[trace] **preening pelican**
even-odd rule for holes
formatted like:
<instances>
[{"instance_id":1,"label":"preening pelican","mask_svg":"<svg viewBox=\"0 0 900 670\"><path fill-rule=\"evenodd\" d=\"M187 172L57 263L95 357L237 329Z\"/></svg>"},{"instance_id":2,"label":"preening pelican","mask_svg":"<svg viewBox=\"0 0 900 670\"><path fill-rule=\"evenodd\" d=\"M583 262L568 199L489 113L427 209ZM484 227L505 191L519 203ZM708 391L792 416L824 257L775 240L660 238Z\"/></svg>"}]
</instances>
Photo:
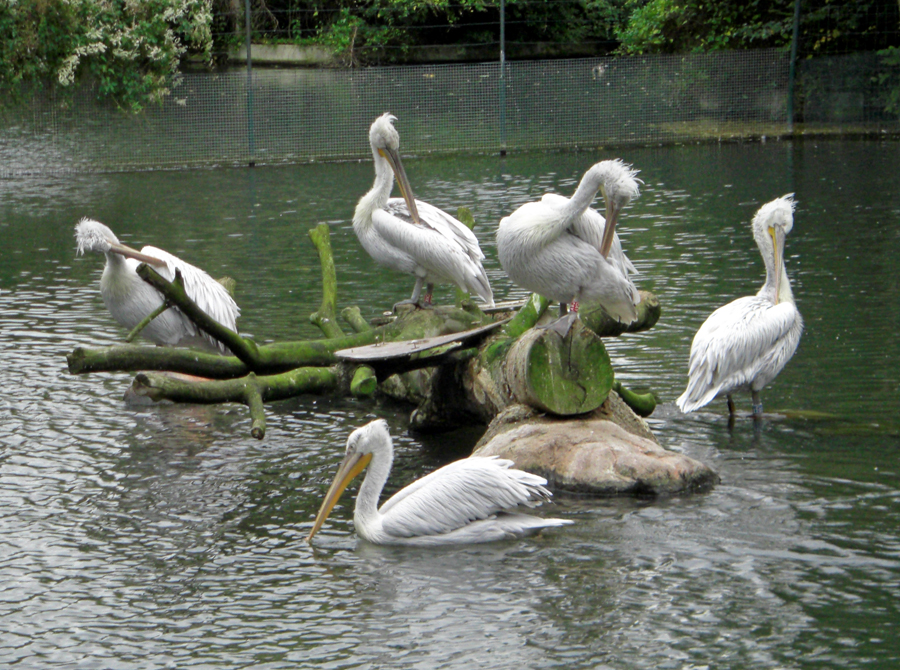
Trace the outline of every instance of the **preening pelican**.
<instances>
[{"instance_id":1,"label":"preening pelican","mask_svg":"<svg viewBox=\"0 0 900 670\"><path fill-rule=\"evenodd\" d=\"M611 316L626 324L636 320L640 296L628 274L637 270L624 254L615 228L621 209L639 193L636 172L620 160L607 160L594 165L585 174L571 198L553 194L545 194L540 201L527 203L500 221L496 238L500 263L512 281L522 287L560 303L560 315L566 314L566 304L601 305ZM606 202L606 218L589 207L601 188Z\"/></svg>"},{"instance_id":2,"label":"preening pelican","mask_svg":"<svg viewBox=\"0 0 900 670\"><path fill-rule=\"evenodd\" d=\"M794 205L793 193L764 204L756 213L752 221L752 231L766 267L766 280L758 295L740 298L714 311L696 333L691 347L687 390L675 401L683 412L690 412L705 405L719 395L726 395L730 415L734 415L733 391L750 389L755 417L763 413L760 391L777 376L795 352L802 332L802 318L794 303L789 280L784 265L784 238L792 230Z\"/></svg>"},{"instance_id":3,"label":"preening pelican","mask_svg":"<svg viewBox=\"0 0 900 670\"><path fill-rule=\"evenodd\" d=\"M321 506L307 540L312 538L321 527L350 481L369 465L368 471L357 495L354 517L357 534L375 544L434 545L476 543L520 537L537 532L542 528L570 524L569 520L537 517L512 511L521 506L534 507L551 498L542 477L511 468L512 461L494 458L469 457L449 464L416 481L394 495L378 508L379 497L392 467L393 447L387 423L383 420L376 420L352 432L348 439L345 456Z\"/></svg>"},{"instance_id":4,"label":"preening pelican","mask_svg":"<svg viewBox=\"0 0 900 670\"><path fill-rule=\"evenodd\" d=\"M355 210L352 226L363 247L376 262L389 268L415 276L416 280L412 296L406 303L419 304L423 285L427 285L424 303L430 305L434 283L453 283L463 290L478 296L490 307L494 304L490 285L482 264L484 256L473 232L454 217L427 203L415 200L399 155L399 135L392 123L397 118L386 112L376 119L370 128L369 137L374 159L375 179L372 189L361 198ZM395 175L402 198L390 198Z\"/></svg>"},{"instance_id":5,"label":"preening pelican","mask_svg":"<svg viewBox=\"0 0 900 670\"><path fill-rule=\"evenodd\" d=\"M122 244L107 226L94 220L84 218L75 226L78 255L91 251L106 254L106 264L101 277L100 288L102 299L116 321L130 331L163 303L163 296L137 275L136 268L141 263L148 263L162 276L170 281L174 280L176 269L180 270L188 296L204 311L218 322L235 331L240 309L225 288L205 272L160 249L146 245L140 252ZM145 337L158 345L197 344L210 345L227 354L227 350L221 343L202 332L177 308L170 308L158 315L140 333Z\"/></svg>"}]
</instances>

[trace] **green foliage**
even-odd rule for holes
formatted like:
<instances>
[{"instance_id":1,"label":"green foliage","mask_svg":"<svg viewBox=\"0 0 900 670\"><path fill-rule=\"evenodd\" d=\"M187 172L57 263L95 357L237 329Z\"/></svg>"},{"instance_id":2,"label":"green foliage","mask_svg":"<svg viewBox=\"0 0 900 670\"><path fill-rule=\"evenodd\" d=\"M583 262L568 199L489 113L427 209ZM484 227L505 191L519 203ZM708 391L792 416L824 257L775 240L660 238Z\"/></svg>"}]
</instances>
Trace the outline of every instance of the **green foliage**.
<instances>
[{"instance_id":1,"label":"green foliage","mask_svg":"<svg viewBox=\"0 0 900 670\"><path fill-rule=\"evenodd\" d=\"M88 77L96 81L100 95L129 110L138 111L148 103L161 100L177 80L179 61L189 48L208 57L212 44L210 29L212 19L209 0L29 0L18 2L12 0L0 6L0 85L15 94L23 82L36 86L56 86L66 90L79 78Z\"/></svg>"},{"instance_id":2,"label":"green foliage","mask_svg":"<svg viewBox=\"0 0 900 670\"><path fill-rule=\"evenodd\" d=\"M618 35L621 53L670 53L779 47L786 48L791 45L795 0L628 0L631 17L620 25ZM852 3L833 0L802 0L800 17L800 38L801 54L806 56L879 49L897 45L898 3L887 3L883 0L856 0Z\"/></svg>"},{"instance_id":3,"label":"green foliage","mask_svg":"<svg viewBox=\"0 0 900 670\"><path fill-rule=\"evenodd\" d=\"M884 88L886 100L885 109L886 112L900 116L900 47L891 47L877 52L885 69L878 76L878 85Z\"/></svg>"},{"instance_id":4,"label":"green foliage","mask_svg":"<svg viewBox=\"0 0 900 670\"><path fill-rule=\"evenodd\" d=\"M793 0L723 0L716 2L695 0L629 0L629 4L635 8L628 21L617 34L621 42L620 51L624 53L685 52L701 52L728 49L782 47L790 44L793 18Z\"/></svg>"}]
</instances>

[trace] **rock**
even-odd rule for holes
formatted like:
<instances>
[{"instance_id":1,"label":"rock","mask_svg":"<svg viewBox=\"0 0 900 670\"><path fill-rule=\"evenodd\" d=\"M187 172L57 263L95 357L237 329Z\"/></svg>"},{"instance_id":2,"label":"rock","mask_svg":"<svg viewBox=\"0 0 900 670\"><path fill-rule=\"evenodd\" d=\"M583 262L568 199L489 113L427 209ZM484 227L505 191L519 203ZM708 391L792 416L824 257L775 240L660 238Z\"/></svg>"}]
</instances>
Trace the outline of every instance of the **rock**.
<instances>
[{"instance_id":1,"label":"rock","mask_svg":"<svg viewBox=\"0 0 900 670\"><path fill-rule=\"evenodd\" d=\"M607 401L598 410L578 418L561 419L543 415L530 408L521 405L511 406L496 417L474 451L473 456L497 456L513 460L518 468L543 476L553 488L566 491L602 495L621 495L672 494L707 490L719 481L718 475L709 467L687 456L667 450L658 444L644 421L628 408L615 392L611 392Z\"/></svg>"}]
</instances>

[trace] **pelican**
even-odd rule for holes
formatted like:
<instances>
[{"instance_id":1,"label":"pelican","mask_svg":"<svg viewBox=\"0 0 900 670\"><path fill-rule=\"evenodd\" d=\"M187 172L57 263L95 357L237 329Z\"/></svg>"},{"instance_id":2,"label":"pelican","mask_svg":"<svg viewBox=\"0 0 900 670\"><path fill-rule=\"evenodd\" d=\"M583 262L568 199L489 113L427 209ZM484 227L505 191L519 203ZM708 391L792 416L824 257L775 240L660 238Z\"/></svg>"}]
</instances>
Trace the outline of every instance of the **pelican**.
<instances>
[{"instance_id":1,"label":"pelican","mask_svg":"<svg viewBox=\"0 0 900 670\"><path fill-rule=\"evenodd\" d=\"M376 262L389 268L415 276L415 284L411 299L401 302L419 305L423 285L427 286L424 298L425 305L431 304L434 283L452 283L462 290L479 296L489 307L494 305L490 284L481 263L484 256L472 231L454 217L427 203L415 200L399 155L399 134L392 124L397 118L386 112L376 119L370 128L369 137L374 159L375 179L373 186L359 201L354 212L353 228L363 247ZM395 175L402 197L390 198Z\"/></svg>"},{"instance_id":2,"label":"pelican","mask_svg":"<svg viewBox=\"0 0 900 670\"><path fill-rule=\"evenodd\" d=\"M537 517L513 511L521 505L534 507L551 498L542 477L511 468L512 461L494 458L470 457L449 464L416 481L394 495L378 508L378 500L392 467L393 447L387 423L383 420L376 420L352 432L348 439L345 456L323 502L307 539L311 540L321 527L350 481L369 466L357 496L354 521L358 534L367 541L377 544L393 544L427 546L485 542L520 537L534 533L543 528L570 524L569 520Z\"/></svg>"},{"instance_id":3,"label":"pelican","mask_svg":"<svg viewBox=\"0 0 900 670\"><path fill-rule=\"evenodd\" d=\"M170 281L174 280L176 268L181 273L188 296L206 313L221 324L236 331L236 320L240 313L240 309L225 288L205 272L160 249L146 245L139 251L122 244L108 226L84 217L75 227L78 255L91 251L106 254L106 264L99 283L102 299L116 321L130 331L164 302L162 294L141 279L135 271L140 262L149 264L162 276ZM144 337L159 345L196 344L217 349L223 353L228 353L224 345L202 331L177 308L170 308L158 315L140 332Z\"/></svg>"},{"instance_id":4,"label":"pelican","mask_svg":"<svg viewBox=\"0 0 900 670\"><path fill-rule=\"evenodd\" d=\"M792 228L794 207L793 194L789 194L763 205L752 219L752 232L766 266L766 282L755 296L742 297L715 310L697 331L692 343L689 362L689 380L686 390L676 401L680 409L686 413L704 406L716 397L724 394L727 398L729 414L734 417L735 409L732 395L735 391L749 389L752 395L753 415L760 416L763 410L759 392L776 377L795 352L802 332L802 318L795 305L784 263L784 240Z\"/></svg>"},{"instance_id":5,"label":"pelican","mask_svg":"<svg viewBox=\"0 0 900 670\"><path fill-rule=\"evenodd\" d=\"M636 320L640 296L629 275L637 270L623 252L615 227L621 209L640 192L635 171L620 160L606 160L593 165L585 174L571 198L553 194L545 194L540 201L526 203L500 221L496 239L500 263L515 284L560 303L560 316L565 315L569 303L577 310L577 303L602 306L606 312L621 322L629 324ZM589 206L602 188L606 203L606 219Z\"/></svg>"}]
</instances>

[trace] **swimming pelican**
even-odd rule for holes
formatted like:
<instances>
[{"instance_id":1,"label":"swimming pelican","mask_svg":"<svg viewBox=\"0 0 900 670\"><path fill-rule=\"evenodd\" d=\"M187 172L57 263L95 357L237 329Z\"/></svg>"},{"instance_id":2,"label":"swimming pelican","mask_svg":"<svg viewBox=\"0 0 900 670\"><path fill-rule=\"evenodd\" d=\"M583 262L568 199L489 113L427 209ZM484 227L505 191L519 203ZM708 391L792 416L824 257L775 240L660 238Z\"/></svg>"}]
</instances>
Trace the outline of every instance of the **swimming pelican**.
<instances>
[{"instance_id":1,"label":"swimming pelican","mask_svg":"<svg viewBox=\"0 0 900 670\"><path fill-rule=\"evenodd\" d=\"M426 305L431 303L434 283L453 283L464 291L480 296L488 306L493 306L492 290L481 262L484 257L474 233L454 217L427 203L415 200L399 155L399 135L392 123L397 118L386 112L376 119L370 128L369 137L374 159L375 179L373 187L359 201L354 212L353 227L363 247L376 262L389 268L415 276L416 280L411 298L401 303L419 304L423 284L427 286L424 299ZM402 197L390 198L395 175Z\"/></svg>"},{"instance_id":2,"label":"swimming pelican","mask_svg":"<svg viewBox=\"0 0 900 670\"><path fill-rule=\"evenodd\" d=\"M621 209L639 193L636 172L620 160L606 160L593 165L585 174L571 198L553 194L545 194L540 201L526 203L500 222L496 238L500 263L512 281L522 287L560 303L560 315L565 315L567 303L600 304L609 314L621 322L628 324L636 320L640 296L628 274L637 270L624 254L615 228ZM601 188L606 202L606 218L589 207Z\"/></svg>"},{"instance_id":3,"label":"swimming pelican","mask_svg":"<svg viewBox=\"0 0 900 670\"><path fill-rule=\"evenodd\" d=\"M77 254L91 251L106 254L106 264L100 280L101 297L116 321L130 331L165 301L162 294L141 279L135 271L140 262L149 264L162 276L170 281L174 281L176 269L180 270L188 296L206 313L221 324L236 331L236 320L240 313L240 309L225 288L202 270L160 249L146 245L140 252L122 244L107 226L95 220L84 218L76 225ZM224 345L202 331L179 310L173 307L164 311L151 321L141 332L144 337L159 345L196 344L213 346L223 353L228 353Z\"/></svg>"},{"instance_id":4,"label":"swimming pelican","mask_svg":"<svg viewBox=\"0 0 900 670\"><path fill-rule=\"evenodd\" d=\"M437 470L399 491L378 508L378 501L391 469L393 457L393 446L387 423L383 420L376 420L352 432L348 439L345 456L321 506L307 540L312 539L329 515L345 488L366 466L370 466L357 495L354 520L358 535L375 544L436 545L486 542L529 535L543 528L570 524L569 520L537 517L512 511L520 505L534 507L551 498L542 477L511 468L512 461L494 458L471 457L459 460Z\"/></svg>"},{"instance_id":5,"label":"swimming pelican","mask_svg":"<svg viewBox=\"0 0 900 670\"><path fill-rule=\"evenodd\" d=\"M776 377L795 352L802 332L802 318L794 303L783 255L785 237L792 230L794 206L793 193L764 204L756 213L752 221L752 231L766 266L766 281L757 295L740 298L714 311L697 331L691 347L687 390L675 401L684 413L703 407L717 396L726 394L730 416L734 415L735 409L732 395L735 391L750 389L752 396L754 417L763 413L760 390Z\"/></svg>"}]
</instances>

